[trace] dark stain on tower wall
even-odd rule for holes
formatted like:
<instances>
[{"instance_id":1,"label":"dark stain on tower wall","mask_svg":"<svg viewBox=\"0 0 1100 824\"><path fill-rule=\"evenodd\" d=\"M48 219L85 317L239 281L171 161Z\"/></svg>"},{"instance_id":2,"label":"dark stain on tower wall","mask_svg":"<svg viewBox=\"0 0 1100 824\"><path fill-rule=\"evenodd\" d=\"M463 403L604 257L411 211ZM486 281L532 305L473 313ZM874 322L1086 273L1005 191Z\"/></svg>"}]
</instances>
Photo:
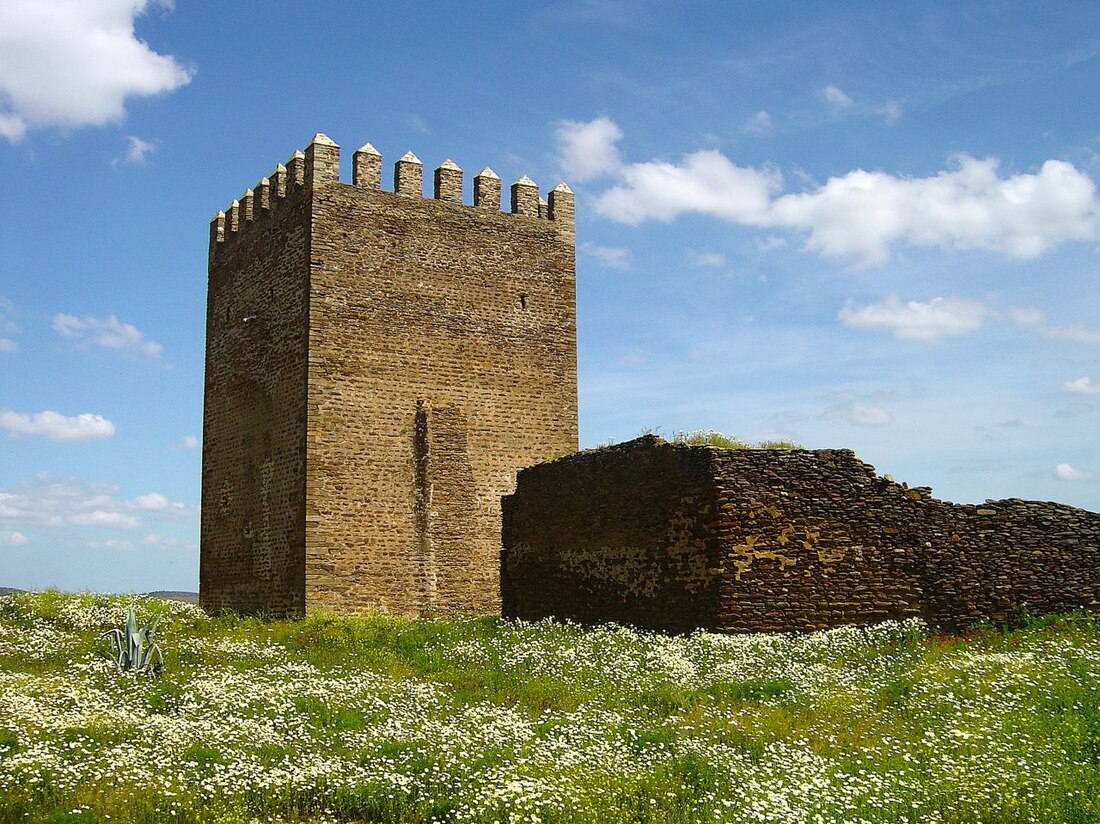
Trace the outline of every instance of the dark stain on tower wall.
<instances>
[{"instance_id":1,"label":"dark stain on tower wall","mask_svg":"<svg viewBox=\"0 0 1100 824\"><path fill-rule=\"evenodd\" d=\"M353 155L353 184L339 183L339 147L318 134L304 153L299 152L212 222L207 329L200 590L204 608L296 614L316 605L345 608L379 607L403 612L499 608L500 497L513 489L517 469L577 449L577 403L573 194L561 183L542 203L535 184L524 176L511 187L512 213L500 212L500 179L487 168L474 179L474 205L462 204L462 170L447 160L435 171L434 198L422 195L422 165L411 153L396 161L394 193L380 190L381 158L369 143Z\"/></svg>"}]
</instances>

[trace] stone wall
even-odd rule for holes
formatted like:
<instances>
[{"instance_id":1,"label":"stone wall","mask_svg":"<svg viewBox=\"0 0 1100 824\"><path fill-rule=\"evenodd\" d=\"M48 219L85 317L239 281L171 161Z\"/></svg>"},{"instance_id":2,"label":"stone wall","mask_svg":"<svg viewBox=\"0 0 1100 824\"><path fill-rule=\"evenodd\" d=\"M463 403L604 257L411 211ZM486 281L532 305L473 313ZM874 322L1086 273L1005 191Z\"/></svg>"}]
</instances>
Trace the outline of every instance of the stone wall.
<instances>
[{"instance_id":1,"label":"stone wall","mask_svg":"<svg viewBox=\"0 0 1100 824\"><path fill-rule=\"evenodd\" d=\"M212 222L207 306L201 509L200 593L203 607L214 612L229 608L244 612L297 613L304 609L305 453L306 384L303 378L307 347L310 201L303 188L292 183L287 197L288 171L280 166L265 186L258 187L266 205L258 211L253 189ZM293 171L301 174L301 162L290 164ZM270 197L275 187L282 196Z\"/></svg>"},{"instance_id":2,"label":"stone wall","mask_svg":"<svg viewBox=\"0 0 1100 824\"><path fill-rule=\"evenodd\" d=\"M577 449L577 401L574 248L555 221L420 197L418 185L409 196L333 182L315 186L310 316L308 476L306 578L311 600L339 608L368 603L398 611L461 608L496 612L499 607L500 498L513 489L517 469ZM401 160L407 174L419 171L410 160Z\"/></svg>"},{"instance_id":3,"label":"stone wall","mask_svg":"<svg viewBox=\"0 0 1100 824\"><path fill-rule=\"evenodd\" d=\"M264 209L250 189L247 218L240 200L212 229L210 320L204 482L234 493L252 483L239 463L250 431L265 439L286 432L285 463L266 440L257 468L273 477L261 507L286 513L288 529L275 540L267 533L246 544L227 541L216 533L252 516L232 497L221 520L215 519L216 496L203 498L203 603L238 609L381 608L404 611L499 608L500 497L513 489L517 469L577 449L577 409L573 195L562 183L541 203L536 185L524 177L512 187L513 214L500 213L500 179L487 168L475 178L475 205L462 204L462 170L447 160L436 171L433 199L422 196L422 165L410 152L395 163L395 192L381 191L381 157L369 144L354 153L352 185L339 182L339 146L321 134L287 163L285 192L276 192L268 179ZM293 598L239 597L233 581L282 558L284 542L298 575ZM230 374L283 386L296 403L274 417L227 396ZM271 345L226 344L216 326L221 305L256 305L248 335L270 328ZM279 285L284 279L298 290L291 301Z\"/></svg>"},{"instance_id":4,"label":"stone wall","mask_svg":"<svg viewBox=\"0 0 1100 824\"><path fill-rule=\"evenodd\" d=\"M655 448L633 442L606 449L581 453L520 471L517 492L503 501L505 549L500 573L504 615L534 620L550 616L567 617L588 622L625 621L642 626L682 630L711 625L717 612L720 578L716 573L720 549L713 526L717 513L716 492L710 472L710 456L705 451Z\"/></svg>"},{"instance_id":5,"label":"stone wall","mask_svg":"<svg viewBox=\"0 0 1100 824\"><path fill-rule=\"evenodd\" d=\"M1057 504L1015 500L961 506L933 499L928 488L910 488L879 476L849 450L736 450L668 444L649 436L610 449L585 452L521 471L516 493L504 501L503 610L509 616L533 620L550 615L587 622L611 620L675 632L694 627L731 631L807 630L917 615L942 627L965 627L984 620L1012 620L1023 613L1100 607L1100 514Z\"/></svg>"}]
</instances>

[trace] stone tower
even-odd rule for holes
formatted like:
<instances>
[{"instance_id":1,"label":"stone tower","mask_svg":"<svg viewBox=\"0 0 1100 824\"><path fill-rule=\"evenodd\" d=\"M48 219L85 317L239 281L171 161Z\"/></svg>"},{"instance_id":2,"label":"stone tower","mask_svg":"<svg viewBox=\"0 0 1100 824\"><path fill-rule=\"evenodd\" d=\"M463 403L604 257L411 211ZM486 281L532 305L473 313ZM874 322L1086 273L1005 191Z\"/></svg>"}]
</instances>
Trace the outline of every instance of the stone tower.
<instances>
[{"instance_id":1,"label":"stone tower","mask_svg":"<svg viewBox=\"0 0 1100 824\"><path fill-rule=\"evenodd\" d=\"M213 218L210 231L202 485L200 596L205 609L297 615L317 605L336 608L379 607L402 612L499 608L500 497L513 491L517 469L573 451L578 447L573 193L561 183L542 201L534 181L522 176L511 188L511 214L500 212L501 180L487 167L473 180L473 206L462 204L462 169L446 160L434 172L434 198L423 197L421 162L409 152L395 163L393 192L381 191L382 156L368 143L353 154L353 183L339 182L339 146L319 133L308 146Z\"/></svg>"}]
</instances>

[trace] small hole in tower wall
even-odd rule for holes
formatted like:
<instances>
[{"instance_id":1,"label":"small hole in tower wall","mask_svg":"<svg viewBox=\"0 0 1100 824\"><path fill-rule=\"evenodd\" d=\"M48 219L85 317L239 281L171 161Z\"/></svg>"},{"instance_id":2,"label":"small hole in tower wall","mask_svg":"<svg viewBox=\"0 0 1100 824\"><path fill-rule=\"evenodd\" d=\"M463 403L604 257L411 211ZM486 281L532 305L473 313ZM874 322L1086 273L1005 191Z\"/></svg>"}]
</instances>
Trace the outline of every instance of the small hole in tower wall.
<instances>
[{"instance_id":1,"label":"small hole in tower wall","mask_svg":"<svg viewBox=\"0 0 1100 824\"><path fill-rule=\"evenodd\" d=\"M519 299L519 306L521 310L527 310L527 298L526 294L520 294Z\"/></svg>"}]
</instances>

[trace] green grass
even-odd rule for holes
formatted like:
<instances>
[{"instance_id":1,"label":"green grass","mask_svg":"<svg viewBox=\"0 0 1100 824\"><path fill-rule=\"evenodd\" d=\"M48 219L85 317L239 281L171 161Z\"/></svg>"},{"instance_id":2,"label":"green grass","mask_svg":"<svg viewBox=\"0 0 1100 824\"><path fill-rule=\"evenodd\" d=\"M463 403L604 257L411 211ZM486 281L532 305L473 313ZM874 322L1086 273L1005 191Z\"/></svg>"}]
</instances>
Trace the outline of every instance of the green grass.
<instances>
[{"instance_id":1,"label":"green grass","mask_svg":"<svg viewBox=\"0 0 1100 824\"><path fill-rule=\"evenodd\" d=\"M756 442L748 442L715 430L696 429L687 431L676 431L671 438L671 443L683 445L707 445L729 449L760 449L789 450L804 449L801 445L791 441L779 440L771 440ZM660 429L645 428L640 432L640 436L649 435L660 435ZM615 445L613 441L607 441L597 445L598 450Z\"/></svg>"},{"instance_id":2,"label":"green grass","mask_svg":"<svg viewBox=\"0 0 1100 824\"><path fill-rule=\"evenodd\" d=\"M771 449L784 450L803 449L800 445L791 441L775 440L763 441L754 443L743 441L735 437L714 430L697 429L688 431L676 431L672 438L673 443L689 445L708 445L730 449Z\"/></svg>"},{"instance_id":3,"label":"green grass","mask_svg":"<svg viewBox=\"0 0 1100 824\"><path fill-rule=\"evenodd\" d=\"M159 679L119 674L102 654L100 633L120 621L127 599L47 593L0 597L0 822L246 822L254 821L569 822L1088 822L1100 820L1100 624L1092 615L1046 616L1010 632L986 627L966 637L933 635L915 622L801 635L661 636L620 627L509 623L479 616L413 621L389 615L316 615L300 622L206 615L193 606L137 600L139 622L159 613L166 670Z\"/></svg>"}]
</instances>

